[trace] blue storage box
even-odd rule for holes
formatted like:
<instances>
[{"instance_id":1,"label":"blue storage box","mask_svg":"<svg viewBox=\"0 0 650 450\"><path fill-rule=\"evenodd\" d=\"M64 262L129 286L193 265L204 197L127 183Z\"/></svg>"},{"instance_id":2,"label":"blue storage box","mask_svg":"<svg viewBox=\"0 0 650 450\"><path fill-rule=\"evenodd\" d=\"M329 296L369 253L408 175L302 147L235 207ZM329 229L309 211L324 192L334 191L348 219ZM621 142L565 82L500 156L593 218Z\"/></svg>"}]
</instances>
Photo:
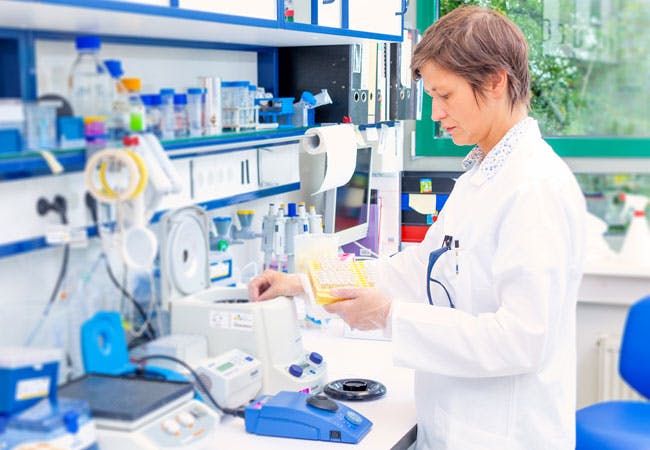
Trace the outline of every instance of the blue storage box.
<instances>
[{"instance_id":1,"label":"blue storage box","mask_svg":"<svg viewBox=\"0 0 650 450\"><path fill-rule=\"evenodd\" d=\"M255 104L260 106L259 117L260 123L277 123L281 126L291 126L291 117L293 114L293 97L274 97L272 98L261 98L255 99Z\"/></svg>"},{"instance_id":2,"label":"blue storage box","mask_svg":"<svg viewBox=\"0 0 650 450\"><path fill-rule=\"evenodd\" d=\"M60 351L55 349L43 349L24 347L0 347L0 415L9 414L23 410L36 403L45 397L56 401L58 370L58 363L60 359Z\"/></svg>"},{"instance_id":3,"label":"blue storage box","mask_svg":"<svg viewBox=\"0 0 650 450\"><path fill-rule=\"evenodd\" d=\"M22 139L21 135L20 130L16 129L0 129L0 153L11 153L18 152L22 150Z\"/></svg>"},{"instance_id":4,"label":"blue storage box","mask_svg":"<svg viewBox=\"0 0 650 450\"><path fill-rule=\"evenodd\" d=\"M85 145L84 122L82 117L63 116L57 119L57 126L59 146L62 149L68 149L83 148Z\"/></svg>"}]
</instances>

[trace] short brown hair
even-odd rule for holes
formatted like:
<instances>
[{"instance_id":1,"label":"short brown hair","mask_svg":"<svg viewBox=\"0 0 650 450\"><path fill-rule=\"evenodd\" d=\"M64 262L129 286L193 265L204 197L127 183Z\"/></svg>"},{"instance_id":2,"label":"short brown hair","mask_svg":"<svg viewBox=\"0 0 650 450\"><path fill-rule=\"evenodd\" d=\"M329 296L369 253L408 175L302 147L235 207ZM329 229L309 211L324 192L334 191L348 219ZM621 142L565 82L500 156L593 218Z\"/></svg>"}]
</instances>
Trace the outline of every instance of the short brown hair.
<instances>
[{"instance_id":1,"label":"short brown hair","mask_svg":"<svg viewBox=\"0 0 650 450\"><path fill-rule=\"evenodd\" d=\"M420 68L426 63L431 62L465 79L471 86L475 96L483 97L483 88L491 75L496 74L499 69L504 69L508 76L508 91L511 108L522 103L529 108L530 96L530 75L528 65L528 45L522 31L504 15L488 8L473 6L464 6L455 9L438 20L425 31L422 41L416 47L412 61L411 68L414 79L421 79Z\"/></svg>"}]
</instances>

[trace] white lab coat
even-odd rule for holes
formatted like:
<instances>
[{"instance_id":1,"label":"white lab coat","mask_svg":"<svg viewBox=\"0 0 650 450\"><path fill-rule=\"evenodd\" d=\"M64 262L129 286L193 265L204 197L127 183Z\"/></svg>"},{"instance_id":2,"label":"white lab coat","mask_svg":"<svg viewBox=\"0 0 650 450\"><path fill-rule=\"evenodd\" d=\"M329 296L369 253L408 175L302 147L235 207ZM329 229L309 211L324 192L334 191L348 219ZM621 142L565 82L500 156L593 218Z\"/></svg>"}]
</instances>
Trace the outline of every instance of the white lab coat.
<instances>
[{"instance_id":1,"label":"white lab coat","mask_svg":"<svg viewBox=\"0 0 650 450\"><path fill-rule=\"evenodd\" d=\"M582 273L584 224L586 212L583 196L570 170L541 138L537 127L534 123L523 135L502 167L492 178L488 178L475 166L459 178L437 221L430 228L423 242L379 264L381 288L392 297L391 321L395 364L415 369L415 392L418 422L417 449L492 450L571 450L575 448L574 423L576 388L575 313L577 294ZM451 309L444 291L435 284L430 284L435 307L428 304L426 292L426 273L429 252L441 246L444 235L450 235L461 244L457 257L453 249L440 256L431 275L446 286L456 306Z\"/></svg>"}]
</instances>

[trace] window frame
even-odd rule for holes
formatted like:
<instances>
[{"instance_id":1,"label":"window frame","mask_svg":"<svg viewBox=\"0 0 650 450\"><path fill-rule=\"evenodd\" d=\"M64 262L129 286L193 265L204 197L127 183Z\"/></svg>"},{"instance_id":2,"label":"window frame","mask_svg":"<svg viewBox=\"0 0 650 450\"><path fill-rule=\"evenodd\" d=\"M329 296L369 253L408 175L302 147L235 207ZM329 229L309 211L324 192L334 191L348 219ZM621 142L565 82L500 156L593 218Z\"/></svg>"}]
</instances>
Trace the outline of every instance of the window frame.
<instances>
[{"instance_id":1,"label":"window frame","mask_svg":"<svg viewBox=\"0 0 650 450\"><path fill-rule=\"evenodd\" d=\"M636 137L582 136L544 136L544 139L560 157L610 157L623 158L650 157L650 138ZM416 137L415 156L420 157L437 156L442 157L454 156L464 157L472 148L468 146L456 146L450 138L436 136L437 124L430 119L431 105L431 98L426 95L422 95L422 119L416 121L415 133ZM439 0L417 0L417 28L421 33L438 18L439 10Z\"/></svg>"}]
</instances>

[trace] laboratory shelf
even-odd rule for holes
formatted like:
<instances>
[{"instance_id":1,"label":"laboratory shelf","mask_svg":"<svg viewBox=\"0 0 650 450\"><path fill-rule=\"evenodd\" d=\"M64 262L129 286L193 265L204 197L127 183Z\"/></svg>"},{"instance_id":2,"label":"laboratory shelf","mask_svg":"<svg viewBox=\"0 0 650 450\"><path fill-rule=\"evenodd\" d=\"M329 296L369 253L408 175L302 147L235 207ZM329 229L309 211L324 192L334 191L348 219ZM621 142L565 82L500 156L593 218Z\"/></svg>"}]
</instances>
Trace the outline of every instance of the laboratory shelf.
<instances>
[{"instance_id":1,"label":"laboratory shelf","mask_svg":"<svg viewBox=\"0 0 650 450\"><path fill-rule=\"evenodd\" d=\"M220 135L191 138L179 139L167 141L163 141L163 146L165 150L169 151L172 158L182 155L184 156L192 154L193 149L196 150L196 154L203 154L211 148L216 148L215 152L229 149L233 151L239 150L245 148L257 147L265 144L280 142L297 142L304 133L307 128L283 128L281 129L255 130L240 132L226 132Z\"/></svg>"},{"instance_id":2,"label":"laboratory shelf","mask_svg":"<svg viewBox=\"0 0 650 450\"><path fill-rule=\"evenodd\" d=\"M0 181L7 180L12 180L36 176L40 176L50 174L51 170L42 155L38 152L21 152L19 153L0 153ZM60 150L51 152L62 166L66 172L81 171L85 165L85 157L83 149L74 149L72 150Z\"/></svg>"},{"instance_id":3,"label":"laboratory shelf","mask_svg":"<svg viewBox=\"0 0 650 450\"><path fill-rule=\"evenodd\" d=\"M317 26L293 24L288 26L280 18L269 19L199 11L177 7L151 5L111 0L86 0L82 2L75 0L0 0L0 28L13 28L18 24L23 28L35 30L54 30L85 33L91 30L97 34L128 36L145 36L157 38L217 42L273 47L309 45L337 45L359 43L366 39L400 41L402 36ZM101 20L97 19L101 12Z\"/></svg>"},{"instance_id":4,"label":"laboratory shelf","mask_svg":"<svg viewBox=\"0 0 650 450\"><path fill-rule=\"evenodd\" d=\"M304 133L305 128L292 128L290 129L224 133L220 135L162 141L162 145L169 154L171 159L183 158L221 153L231 152L283 143L296 143ZM20 152L18 153L0 153L0 181L46 175L51 173L49 166L39 152ZM85 164L85 149L73 149L71 150L55 150L51 152L63 167L66 173L84 170Z\"/></svg>"}]
</instances>

